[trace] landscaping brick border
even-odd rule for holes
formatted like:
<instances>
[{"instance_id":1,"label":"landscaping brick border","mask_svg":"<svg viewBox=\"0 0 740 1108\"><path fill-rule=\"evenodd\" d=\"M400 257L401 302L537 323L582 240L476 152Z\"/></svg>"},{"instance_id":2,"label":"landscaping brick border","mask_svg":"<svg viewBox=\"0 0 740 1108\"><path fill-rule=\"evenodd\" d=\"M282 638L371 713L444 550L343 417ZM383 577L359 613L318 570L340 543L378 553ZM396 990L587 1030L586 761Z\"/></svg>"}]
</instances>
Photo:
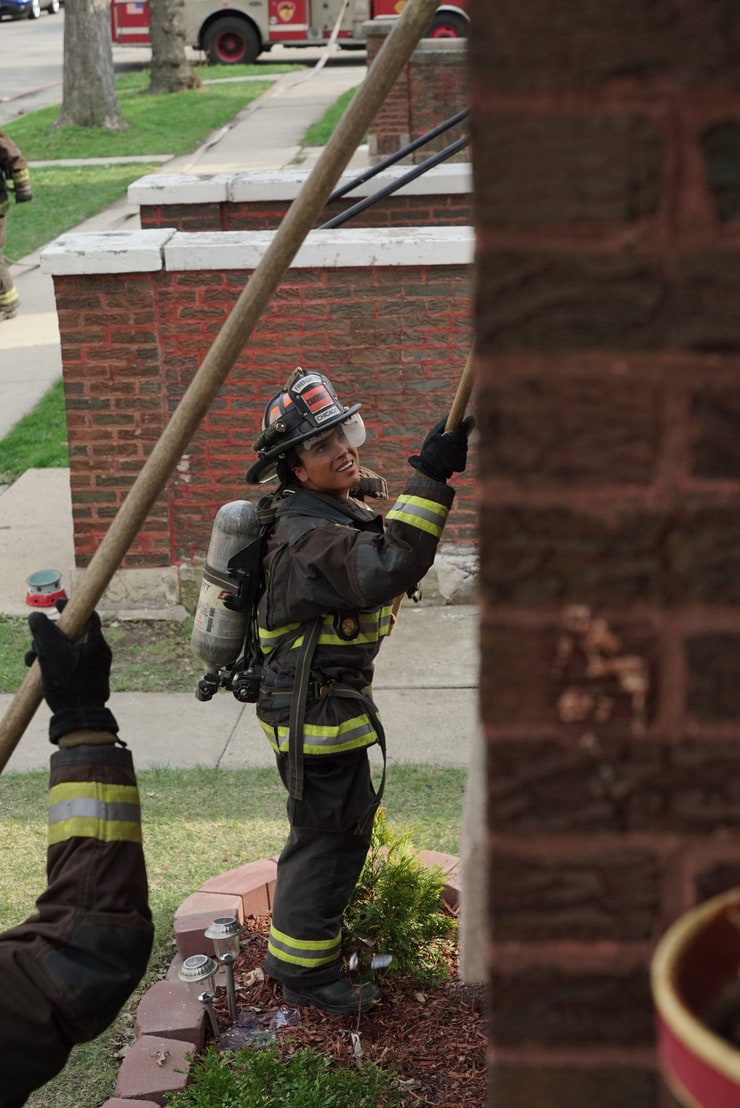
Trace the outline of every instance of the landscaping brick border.
<instances>
[{"instance_id":1,"label":"landscaping brick border","mask_svg":"<svg viewBox=\"0 0 740 1108\"><path fill-rule=\"evenodd\" d=\"M164 1104L165 1094L186 1088L189 1078L190 1059L201 1050L205 1042L206 1014L202 1006L192 998L189 988L179 980L179 970L185 958L198 953L214 955L213 946L203 933L215 917L226 915L235 916L241 923L250 915L270 913L276 877L276 859L262 859L206 880L198 891L187 897L175 912L174 933L178 951L164 979L151 986L140 1000L135 1017L136 1040L124 1058L119 1073L114 1097L105 1101L101 1108L155 1108ZM439 866L447 878L442 896L452 908L459 905L461 881L460 860L455 856L434 851L421 851L418 858L429 868Z\"/></svg>"}]
</instances>

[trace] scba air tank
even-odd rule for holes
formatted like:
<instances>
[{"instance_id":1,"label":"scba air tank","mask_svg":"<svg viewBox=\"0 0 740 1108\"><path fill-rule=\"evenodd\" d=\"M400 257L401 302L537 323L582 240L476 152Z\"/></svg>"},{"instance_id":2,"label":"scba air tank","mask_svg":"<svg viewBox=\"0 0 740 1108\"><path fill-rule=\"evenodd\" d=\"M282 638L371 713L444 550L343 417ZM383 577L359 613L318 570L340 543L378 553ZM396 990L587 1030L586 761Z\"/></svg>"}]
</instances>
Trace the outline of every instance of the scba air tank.
<instances>
[{"instance_id":1,"label":"scba air tank","mask_svg":"<svg viewBox=\"0 0 740 1108\"><path fill-rule=\"evenodd\" d=\"M191 647L195 655L202 660L210 673L237 660L243 646L248 623L248 611L229 608L226 601L238 602L239 579L228 571L229 561L259 536L259 523L256 508L246 500L235 500L227 503L220 508L214 520L191 637Z\"/></svg>"}]
</instances>

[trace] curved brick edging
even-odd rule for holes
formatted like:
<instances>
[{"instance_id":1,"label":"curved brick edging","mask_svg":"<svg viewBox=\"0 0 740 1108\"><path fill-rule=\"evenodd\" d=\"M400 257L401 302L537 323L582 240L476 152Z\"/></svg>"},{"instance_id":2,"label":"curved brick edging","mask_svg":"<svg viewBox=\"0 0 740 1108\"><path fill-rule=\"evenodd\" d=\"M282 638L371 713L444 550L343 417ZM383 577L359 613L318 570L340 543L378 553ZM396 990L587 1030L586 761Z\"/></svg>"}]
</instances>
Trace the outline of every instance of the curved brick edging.
<instances>
[{"instance_id":1,"label":"curved brick edging","mask_svg":"<svg viewBox=\"0 0 740 1108\"><path fill-rule=\"evenodd\" d=\"M241 922L250 916L269 913L276 877L276 859L261 859L207 880L198 891L185 899L174 915L174 933L178 949L165 978L150 987L139 1002L135 1019L136 1040L124 1058L119 1073L114 1097L106 1101L100 1108L156 1108L163 1105L166 1093L184 1089L188 1082L190 1061L202 1048L205 1042L206 1012L192 997L188 986L179 981L178 973L184 958L199 953L213 954L213 944L203 936L205 929L218 916L234 916ZM447 876L443 896L449 906L458 906L460 891L460 865L458 857L433 851L421 851L419 857L427 867L440 866Z\"/></svg>"}]
</instances>

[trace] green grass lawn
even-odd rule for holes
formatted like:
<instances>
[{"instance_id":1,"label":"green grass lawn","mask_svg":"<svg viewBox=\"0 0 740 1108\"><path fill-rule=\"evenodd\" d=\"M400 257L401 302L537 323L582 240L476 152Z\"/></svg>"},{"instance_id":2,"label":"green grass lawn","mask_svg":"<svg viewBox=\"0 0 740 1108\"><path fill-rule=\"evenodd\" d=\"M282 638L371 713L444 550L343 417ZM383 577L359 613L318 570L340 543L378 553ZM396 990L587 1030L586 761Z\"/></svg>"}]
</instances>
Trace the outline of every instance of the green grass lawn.
<instances>
[{"instance_id":1,"label":"green grass lawn","mask_svg":"<svg viewBox=\"0 0 740 1108\"><path fill-rule=\"evenodd\" d=\"M300 67L281 66L269 67L244 66L240 67L209 67L208 78L200 88L152 95L148 93L149 71L144 69L122 75L116 79L116 94L121 111L129 126L126 130L111 132L101 128L53 127L59 115L59 105L53 105L27 114L5 125L4 129L20 147L28 161L158 154L178 155L192 151L213 131L229 122L246 106L269 89L272 83L268 80L216 81L212 79L230 69L235 71L230 77L260 77Z\"/></svg>"}]
</instances>

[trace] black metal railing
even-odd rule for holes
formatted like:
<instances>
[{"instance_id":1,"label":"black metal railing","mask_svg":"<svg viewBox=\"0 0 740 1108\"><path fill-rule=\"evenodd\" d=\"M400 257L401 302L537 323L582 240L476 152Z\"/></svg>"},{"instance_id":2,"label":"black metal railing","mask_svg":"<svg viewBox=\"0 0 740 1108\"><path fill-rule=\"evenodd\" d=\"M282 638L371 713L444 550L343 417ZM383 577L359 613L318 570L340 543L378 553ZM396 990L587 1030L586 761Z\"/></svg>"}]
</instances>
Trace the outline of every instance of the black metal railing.
<instances>
[{"instance_id":1,"label":"black metal railing","mask_svg":"<svg viewBox=\"0 0 740 1108\"><path fill-rule=\"evenodd\" d=\"M356 215L365 210L463 149L471 139L466 135L450 144L421 163L410 168L408 172L369 196L362 199L320 226L319 229L330 229L340 226ZM327 202L327 207L388 168L465 120L469 114L470 109L464 109L429 131L407 144L398 151L365 170L333 192Z\"/></svg>"}]
</instances>

